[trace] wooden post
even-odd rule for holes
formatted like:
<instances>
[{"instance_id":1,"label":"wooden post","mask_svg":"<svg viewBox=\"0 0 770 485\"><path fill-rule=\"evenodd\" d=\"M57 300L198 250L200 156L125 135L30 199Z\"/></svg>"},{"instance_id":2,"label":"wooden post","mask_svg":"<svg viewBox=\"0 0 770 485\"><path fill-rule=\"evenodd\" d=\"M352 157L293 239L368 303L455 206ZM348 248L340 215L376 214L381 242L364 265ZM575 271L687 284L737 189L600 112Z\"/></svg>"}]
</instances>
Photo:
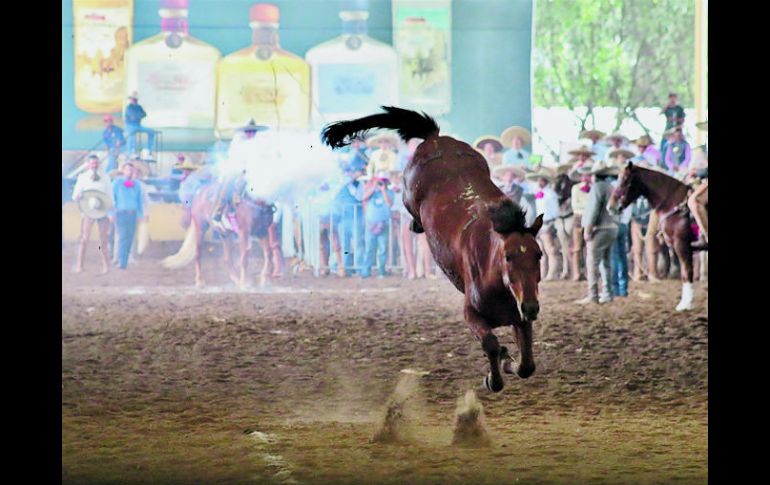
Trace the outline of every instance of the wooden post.
<instances>
[{"instance_id":1,"label":"wooden post","mask_svg":"<svg viewBox=\"0 0 770 485\"><path fill-rule=\"evenodd\" d=\"M695 122L705 121L707 114L707 95L706 91L707 83L707 42L708 0L695 0L695 37L694 41L695 49L695 61L694 65L695 75L695 107L696 117ZM705 135L704 131L696 129L696 145L700 145L704 143Z\"/></svg>"}]
</instances>

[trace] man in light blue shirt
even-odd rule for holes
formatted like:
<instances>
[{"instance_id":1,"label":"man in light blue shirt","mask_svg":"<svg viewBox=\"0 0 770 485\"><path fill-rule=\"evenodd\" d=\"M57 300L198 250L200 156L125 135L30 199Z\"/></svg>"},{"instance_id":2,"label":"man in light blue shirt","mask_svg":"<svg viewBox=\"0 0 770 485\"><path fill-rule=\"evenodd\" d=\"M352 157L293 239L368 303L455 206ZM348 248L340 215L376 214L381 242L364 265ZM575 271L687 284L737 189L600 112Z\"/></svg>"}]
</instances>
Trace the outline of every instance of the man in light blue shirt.
<instances>
[{"instance_id":1,"label":"man in light blue shirt","mask_svg":"<svg viewBox=\"0 0 770 485\"><path fill-rule=\"evenodd\" d=\"M531 153L523 148L531 143L531 134L525 128L518 126L512 126L503 131L500 138L504 146L510 147L503 155L503 165L508 165L517 166L524 169L529 168L529 160Z\"/></svg>"},{"instance_id":2,"label":"man in light blue shirt","mask_svg":"<svg viewBox=\"0 0 770 485\"><path fill-rule=\"evenodd\" d=\"M395 195L392 190L387 188L388 183L387 174L380 172L364 186L359 186L360 199L364 202L365 224L365 259L361 274L364 279L370 276L376 253L378 269L378 277L382 278L386 275L385 265L387 257L387 246L390 230L391 209Z\"/></svg>"},{"instance_id":3,"label":"man in light blue shirt","mask_svg":"<svg viewBox=\"0 0 770 485\"><path fill-rule=\"evenodd\" d=\"M136 169L131 162L127 162L122 165L123 176L117 177L112 183L112 188L115 206L111 220L116 226L118 237L118 261L120 269L126 269L131 248L134 238L138 220L145 220L143 187L140 182L135 179Z\"/></svg>"}]
</instances>

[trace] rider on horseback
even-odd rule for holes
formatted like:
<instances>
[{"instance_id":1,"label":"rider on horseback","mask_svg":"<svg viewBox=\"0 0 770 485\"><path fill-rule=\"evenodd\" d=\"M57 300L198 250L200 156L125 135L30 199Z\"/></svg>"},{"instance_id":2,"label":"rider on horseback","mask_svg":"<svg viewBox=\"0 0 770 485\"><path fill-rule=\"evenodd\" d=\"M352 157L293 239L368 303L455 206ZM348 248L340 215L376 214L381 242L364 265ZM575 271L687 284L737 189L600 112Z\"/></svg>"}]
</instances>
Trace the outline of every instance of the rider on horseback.
<instances>
[{"instance_id":1,"label":"rider on horseback","mask_svg":"<svg viewBox=\"0 0 770 485\"><path fill-rule=\"evenodd\" d=\"M252 117L245 126L237 130L229 149L227 159L222 161L219 168L221 186L217 196L217 201L212 219L217 223L222 223L222 216L227 212L234 210L242 198L247 184L246 175L249 163L254 161L257 156L257 140L255 136L257 132L267 130L267 127L256 124Z\"/></svg>"},{"instance_id":2,"label":"rider on horseback","mask_svg":"<svg viewBox=\"0 0 770 485\"><path fill-rule=\"evenodd\" d=\"M701 180L694 189L687 201L688 206L703 235L703 240L696 242L690 246L694 249L708 249L708 214L707 210L708 200L708 175L707 154L704 147L703 152L703 163L700 163L695 175L696 180Z\"/></svg>"}]
</instances>

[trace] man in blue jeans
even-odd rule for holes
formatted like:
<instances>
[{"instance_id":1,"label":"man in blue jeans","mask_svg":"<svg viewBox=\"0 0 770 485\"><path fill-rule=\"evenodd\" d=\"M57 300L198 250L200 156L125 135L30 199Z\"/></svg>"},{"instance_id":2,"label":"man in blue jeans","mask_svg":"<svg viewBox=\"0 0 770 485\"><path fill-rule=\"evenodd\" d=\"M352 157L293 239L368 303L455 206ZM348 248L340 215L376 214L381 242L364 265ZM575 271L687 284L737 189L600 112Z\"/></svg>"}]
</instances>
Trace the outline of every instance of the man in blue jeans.
<instances>
[{"instance_id":1,"label":"man in blue jeans","mask_svg":"<svg viewBox=\"0 0 770 485\"><path fill-rule=\"evenodd\" d=\"M628 297L628 283L629 277L627 256L630 246L630 224L633 214L634 205L632 204L621 213L619 219L617 237L612 245L611 254L612 288L612 293L614 297ZM618 181L616 179L611 182L613 189L617 187Z\"/></svg>"},{"instance_id":2,"label":"man in blue jeans","mask_svg":"<svg viewBox=\"0 0 770 485\"><path fill-rule=\"evenodd\" d=\"M104 117L105 129L102 134L103 140L108 149L108 163L105 171L108 174L117 168L117 160L122 148L126 142L123 130L114 124L114 120L112 115L109 114Z\"/></svg>"},{"instance_id":3,"label":"man in blue jeans","mask_svg":"<svg viewBox=\"0 0 770 485\"><path fill-rule=\"evenodd\" d=\"M112 183L112 187L115 205L115 210L110 220L116 225L118 237L118 261L120 269L126 269L137 226L138 220L146 220L144 213L144 198L141 183L135 179L136 170L131 162L126 162L121 167L123 175L116 178Z\"/></svg>"},{"instance_id":4,"label":"man in blue jeans","mask_svg":"<svg viewBox=\"0 0 770 485\"><path fill-rule=\"evenodd\" d=\"M380 172L369 180L365 187L358 188L362 192L361 199L364 203L365 223L365 252L366 256L361 274L362 278L370 277L372 267L375 262L375 252L377 257L378 277L383 279L386 274L385 265L387 258L387 246L390 227L391 209L395 195L392 190L388 189L388 182L387 173Z\"/></svg>"},{"instance_id":5,"label":"man in blue jeans","mask_svg":"<svg viewBox=\"0 0 770 485\"><path fill-rule=\"evenodd\" d=\"M364 221L363 206L359 198L359 187L364 186L358 179L363 175L366 164L364 160L354 159L345 169L346 182L336 195L332 203L334 216L339 219L338 230L339 238L344 260L344 274L339 267L338 272L346 276L350 276L354 266L359 268L363 266L364 258Z\"/></svg>"},{"instance_id":6,"label":"man in blue jeans","mask_svg":"<svg viewBox=\"0 0 770 485\"><path fill-rule=\"evenodd\" d=\"M135 146L136 137L136 133L146 133L148 136L148 143L147 148L154 153L155 147L155 131L149 128L141 126L141 120L147 116L145 111L138 102L138 96L137 92L133 92L129 97L130 102L126 108L125 113L125 134L127 141L127 151L129 156L133 155Z\"/></svg>"}]
</instances>

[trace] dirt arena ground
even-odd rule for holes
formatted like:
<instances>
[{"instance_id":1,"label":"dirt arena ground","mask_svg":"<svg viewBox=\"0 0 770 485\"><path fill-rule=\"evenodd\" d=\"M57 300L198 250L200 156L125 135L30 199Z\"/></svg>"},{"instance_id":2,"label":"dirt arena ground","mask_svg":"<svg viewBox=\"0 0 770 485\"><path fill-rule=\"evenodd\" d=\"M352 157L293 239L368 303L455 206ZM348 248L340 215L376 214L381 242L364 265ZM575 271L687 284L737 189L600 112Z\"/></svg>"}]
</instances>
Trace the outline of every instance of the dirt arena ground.
<instances>
[{"instance_id":1,"label":"dirt arena ground","mask_svg":"<svg viewBox=\"0 0 770 485\"><path fill-rule=\"evenodd\" d=\"M209 257L204 267L210 287L194 289L192 267L173 272L159 268L159 256L174 249L155 247L127 270L96 277L98 266L92 247L84 274L70 274L75 248L62 251L62 483L141 484L235 484L258 483L340 484L556 484L707 483L707 353L708 347L707 282L696 283L696 312L675 313L681 284L672 280L657 285L632 283L630 296L601 307L578 307L571 302L584 294L584 283L544 282L541 286L541 315L535 326L536 373L527 381L507 375L505 391L493 395L482 388L487 361L462 319L462 297L447 281L316 278L309 274L276 280L270 288L239 291L216 268L220 260ZM403 416L404 441L392 445L370 442L385 412L386 404L405 368L429 371L418 383ZM491 447L469 448L451 445L456 401L472 388L483 405ZM513 348L509 329L498 331L502 342Z\"/></svg>"}]
</instances>

